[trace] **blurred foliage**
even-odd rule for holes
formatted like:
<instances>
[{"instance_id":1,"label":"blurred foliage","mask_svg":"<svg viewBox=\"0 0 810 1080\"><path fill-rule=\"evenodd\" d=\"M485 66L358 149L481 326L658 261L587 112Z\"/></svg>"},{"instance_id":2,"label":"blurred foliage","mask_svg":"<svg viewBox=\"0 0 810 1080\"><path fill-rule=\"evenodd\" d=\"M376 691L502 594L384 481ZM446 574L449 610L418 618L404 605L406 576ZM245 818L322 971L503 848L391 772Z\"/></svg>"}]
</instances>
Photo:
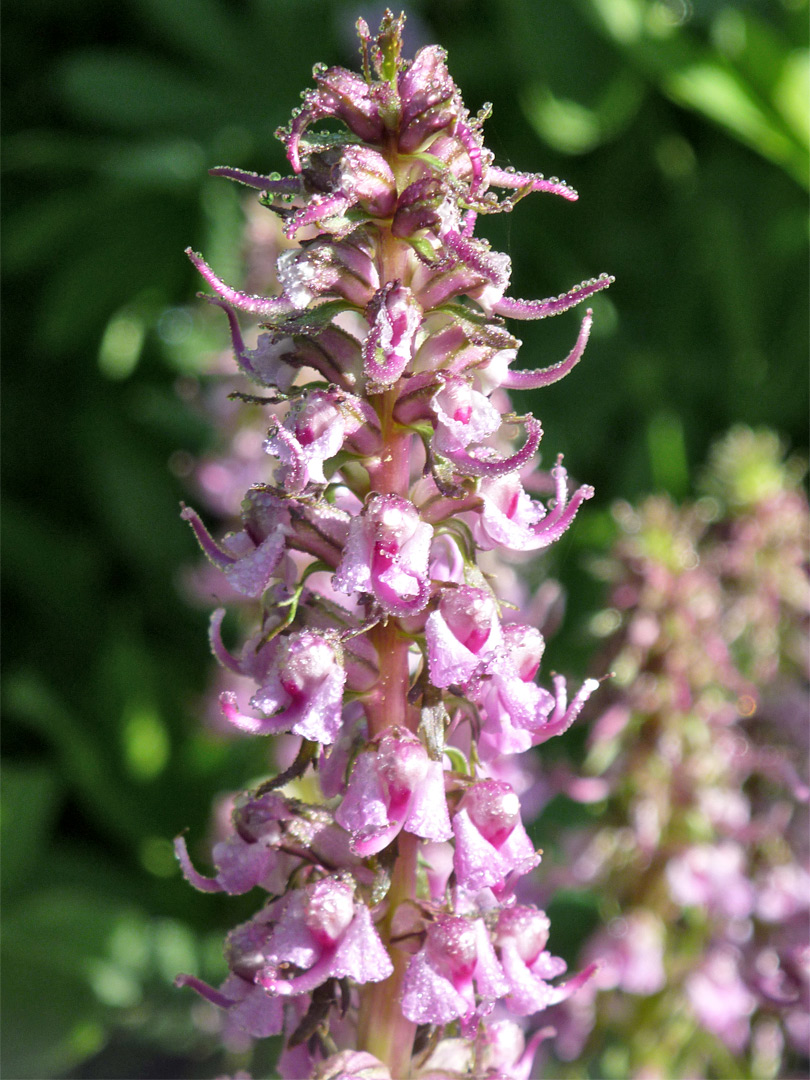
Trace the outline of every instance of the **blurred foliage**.
<instances>
[{"instance_id":1,"label":"blurred foliage","mask_svg":"<svg viewBox=\"0 0 810 1080\"><path fill-rule=\"evenodd\" d=\"M212 444L213 436L177 393L196 379L201 357L225 342L224 326L192 299L198 284L182 253L190 243L224 276L238 284L242 209L234 186L207 178L206 167L224 163L264 171L285 168L273 130L287 119L317 60L356 65L353 24L360 12L373 24L383 6L330 0L32 0L6 8L4 42L4 451L5 655L3 751L4 1069L5 1076L193 1077L231 1067L189 996L170 988L177 969L219 978L221 932L240 916L239 902L195 895L174 870L169 839L186 826L202 837L213 798L263 771L252 740L225 742L205 730L198 719L211 665L205 644L205 613L186 606L178 586L181 568L196 558L193 540L178 518L184 461ZM583 627L597 605L572 553L601 542L608 501L663 486L681 496L714 434L734 421L772 425L795 448L806 441L807 296L807 4L801 0L447 0L410 3L410 49L439 40L471 110L493 101L488 136L498 162L564 176L582 192L577 207L536 196L507 218L485 222L494 245L514 258L513 295L545 297L606 269L618 283L596 302L596 326L587 358L575 374L533 403L544 424L546 457L563 450L572 473L597 485L599 504L558 558L573 610L549 653L555 668L580 670L592 646ZM577 330L573 316L522 329L524 365L550 363L568 350Z\"/></svg>"}]
</instances>

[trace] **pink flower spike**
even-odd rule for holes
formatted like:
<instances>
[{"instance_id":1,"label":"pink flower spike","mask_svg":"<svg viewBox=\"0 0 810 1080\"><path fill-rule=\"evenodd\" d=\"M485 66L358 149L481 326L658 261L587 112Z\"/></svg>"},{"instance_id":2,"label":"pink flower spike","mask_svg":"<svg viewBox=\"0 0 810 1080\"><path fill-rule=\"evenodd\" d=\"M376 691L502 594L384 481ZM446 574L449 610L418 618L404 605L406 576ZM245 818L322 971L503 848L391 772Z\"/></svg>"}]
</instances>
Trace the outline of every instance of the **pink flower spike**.
<instances>
[{"instance_id":1,"label":"pink flower spike","mask_svg":"<svg viewBox=\"0 0 810 1080\"><path fill-rule=\"evenodd\" d=\"M504 297L491 308L493 313L504 317L525 320L541 319L558 314L575 306L596 293L608 287L615 281L614 277L603 273L597 278L583 282L566 293L559 296L537 301L529 301Z\"/></svg>"},{"instance_id":2,"label":"pink flower spike","mask_svg":"<svg viewBox=\"0 0 810 1080\"><path fill-rule=\"evenodd\" d=\"M583 354L589 338L593 321L592 310L588 309L582 322L575 346L564 360L545 368L532 371L515 371L509 370L501 383L502 387L509 389L530 390L552 385L563 378L577 365Z\"/></svg>"},{"instance_id":3,"label":"pink flower spike","mask_svg":"<svg viewBox=\"0 0 810 1080\"><path fill-rule=\"evenodd\" d=\"M294 311L292 303L286 298L270 298L244 293L225 284L214 272L199 254L189 247L185 250L191 262L215 292L224 300L235 308L266 319L279 318L290 314Z\"/></svg>"},{"instance_id":4,"label":"pink flower spike","mask_svg":"<svg viewBox=\"0 0 810 1080\"><path fill-rule=\"evenodd\" d=\"M404 15L386 10L375 33L358 18L362 73L319 64L288 125L277 131L292 169L286 179L220 165L211 173L251 189L262 210L248 218L247 286L228 285L196 251L187 250L208 303L224 310L241 390L227 394L246 408L239 416L208 393L228 445L225 458L205 457L194 475L215 510L240 519L233 532L210 534L194 509L181 512L221 579L204 567L193 584L197 596L223 593L209 627L210 649L221 666L216 693L228 727L254 736L279 735L277 747L258 747L253 787L217 799L210 856L198 867L181 835L174 847L184 878L200 892L238 895L257 889L259 911L226 936L227 979L217 989L188 974L177 980L226 1012L218 1033L228 1053L254 1039L282 1036L276 1071L285 1080L451 1080L529 1080L534 1051L550 1029L492 1018L513 1011L515 1021L566 998L592 975L593 965L563 984L565 963L547 951L548 919L517 896L539 858L520 815L573 782L561 766L541 782L526 752L570 727L598 683L588 678L570 701L563 676L536 682L546 633L556 626L559 586L546 581L535 597L514 556L543 549L561 537L593 490L570 483L560 457L538 472L535 460L543 434L538 418L514 412L509 392L554 384L580 363L594 320L588 307L569 355L536 371L520 370L519 342L506 319L541 319L568 310L612 283L606 274L545 300L512 298L510 258L476 232L483 214L511 212L533 190L576 201L576 191L555 177L497 168L482 135L492 106L469 113L437 44L403 55ZM791 1004L795 966L788 940L775 972L756 971L757 992L772 1005Z\"/></svg>"}]
</instances>

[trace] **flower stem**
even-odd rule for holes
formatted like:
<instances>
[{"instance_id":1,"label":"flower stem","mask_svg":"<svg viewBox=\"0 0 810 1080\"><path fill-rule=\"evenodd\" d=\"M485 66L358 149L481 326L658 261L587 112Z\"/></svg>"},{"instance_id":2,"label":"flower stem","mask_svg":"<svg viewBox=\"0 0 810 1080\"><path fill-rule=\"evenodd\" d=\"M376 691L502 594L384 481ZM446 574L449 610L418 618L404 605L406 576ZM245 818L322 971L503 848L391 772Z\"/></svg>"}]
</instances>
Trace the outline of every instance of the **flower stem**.
<instances>
[{"instance_id":1,"label":"flower stem","mask_svg":"<svg viewBox=\"0 0 810 1080\"><path fill-rule=\"evenodd\" d=\"M416 1025L402 1014L400 1003L403 980L410 958L403 950L390 947L391 916L403 901L415 898L417 861L419 840L403 830L398 837L398 853L388 897L388 913L383 923L378 926L381 938L388 948L395 971L384 983L370 984L362 988L358 1023L358 1049L364 1049L387 1065L393 1080L406 1080L410 1075L410 1068Z\"/></svg>"}]
</instances>

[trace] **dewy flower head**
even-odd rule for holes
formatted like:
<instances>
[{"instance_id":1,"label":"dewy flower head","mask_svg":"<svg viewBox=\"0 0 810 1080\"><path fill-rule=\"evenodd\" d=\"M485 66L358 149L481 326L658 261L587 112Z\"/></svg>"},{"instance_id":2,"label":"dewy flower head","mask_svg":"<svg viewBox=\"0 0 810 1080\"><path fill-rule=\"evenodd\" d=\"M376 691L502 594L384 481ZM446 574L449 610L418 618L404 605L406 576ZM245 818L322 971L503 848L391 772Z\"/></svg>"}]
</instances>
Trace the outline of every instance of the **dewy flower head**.
<instances>
[{"instance_id":1,"label":"dewy flower head","mask_svg":"<svg viewBox=\"0 0 810 1080\"><path fill-rule=\"evenodd\" d=\"M511 260L475 234L478 215L509 211L531 190L576 200L574 189L556 179L498 168L482 140L484 115L469 115L439 46L424 47L411 62L401 57L403 19L386 12L376 36L359 20L363 74L321 65L288 126L279 132L293 175L280 179L221 166L213 173L252 188L288 238L275 263L281 296L265 297L234 289L193 250L189 254L225 315L238 369L265 392L264 453L243 504L240 527L217 543L192 509L183 510L208 558L256 620L243 647L231 653L222 640L223 610L211 620L211 647L227 674L255 682L247 713L231 686L220 697L223 714L242 734L283 734L295 744L292 764L238 801L231 832L214 846L212 878L196 871L181 837L176 852L187 880L203 891L245 892L259 886L270 896L260 914L229 936L230 977L219 991L188 975L180 978L255 1037L285 1032L282 1076L418 1076L413 1047L416 1025L451 1026L433 1049L426 1077L487 1066L524 1080L542 1031L525 1047L515 1028L485 1024L497 1001L526 1017L567 996L591 974L589 969L559 987L548 983L563 967L544 950L549 922L541 912L514 904L514 886L540 861L521 821L520 799L502 755L522 752L566 731L597 684L588 679L568 703L565 679L554 675L552 692L536 682L545 641L498 597L499 574L478 567L479 552L499 548L522 552L542 549L561 537L592 490L584 484L571 493L560 459L552 470L553 500L535 501L530 470L543 433L538 419L510 412L503 390L546 386L570 372L582 357L593 318L588 310L569 356L538 372L512 369L520 343L504 325L504 318L539 319L565 311L611 284L604 274L547 300L510 298ZM263 323L257 347L247 349L239 321L247 314Z\"/></svg>"}]
</instances>

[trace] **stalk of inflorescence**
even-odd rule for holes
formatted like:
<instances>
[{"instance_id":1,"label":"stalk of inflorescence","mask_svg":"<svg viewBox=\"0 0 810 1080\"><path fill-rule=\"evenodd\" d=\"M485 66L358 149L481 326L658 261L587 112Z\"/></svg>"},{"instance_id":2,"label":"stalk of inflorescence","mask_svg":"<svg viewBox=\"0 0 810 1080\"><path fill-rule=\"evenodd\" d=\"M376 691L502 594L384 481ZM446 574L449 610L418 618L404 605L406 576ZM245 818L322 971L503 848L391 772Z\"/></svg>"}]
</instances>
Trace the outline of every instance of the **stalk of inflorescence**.
<instances>
[{"instance_id":1,"label":"stalk of inflorescence","mask_svg":"<svg viewBox=\"0 0 810 1080\"><path fill-rule=\"evenodd\" d=\"M237 366L259 389L241 398L267 407L266 468L245 495L240 528L217 543L191 508L182 511L233 596L256 602L256 628L237 654L222 642L223 607L212 616L211 644L221 665L258 685L246 706L232 691L221 694L222 714L236 729L256 735L290 734L300 740L294 764L236 800L232 833L213 848L214 877L196 871L181 836L175 845L184 874L198 889L236 894L260 887L267 897L258 915L230 933L225 950L231 975L218 990L187 974L177 979L226 1011L229 1022L256 1038L284 1034L285 1049L278 1067L284 1077L505 1075L526 1078L544 1028L525 1040L525 1020L572 993L592 975L592 966L560 984L565 964L546 950L549 926L545 913L516 899L516 883L540 862L522 823L517 793L503 776L504 762L566 731L598 684L589 678L569 702L564 678L554 675L552 692L535 683L544 639L498 597L496 576L483 572L481 553L542 551L564 533L593 489L570 490L562 460L542 476L532 465L543 431L534 416L513 414L505 391L549 386L577 365L589 337L592 315L587 311L570 354L554 366L530 372L513 368L519 345L504 320L542 318L565 311L611 284L605 275L544 301L507 298L510 260L474 234L478 215L509 211L529 192L544 191L574 201L577 193L556 179L498 169L481 136L484 118L467 113L439 47L422 48L411 63L401 57L403 17L386 13L376 37L358 20L363 74L321 66L282 138L293 173L288 179L221 167L211 171L252 188L297 245L278 256L279 297L253 296L230 287L193 251L188 252L227 317ZM239 313L258 319L262 329L254 349L245 345ZM546 503L531 498L523 480L546 482L555 495ZM319 129L322 120L338 122L341 131Z\"/></svg>"}]
</instances>

